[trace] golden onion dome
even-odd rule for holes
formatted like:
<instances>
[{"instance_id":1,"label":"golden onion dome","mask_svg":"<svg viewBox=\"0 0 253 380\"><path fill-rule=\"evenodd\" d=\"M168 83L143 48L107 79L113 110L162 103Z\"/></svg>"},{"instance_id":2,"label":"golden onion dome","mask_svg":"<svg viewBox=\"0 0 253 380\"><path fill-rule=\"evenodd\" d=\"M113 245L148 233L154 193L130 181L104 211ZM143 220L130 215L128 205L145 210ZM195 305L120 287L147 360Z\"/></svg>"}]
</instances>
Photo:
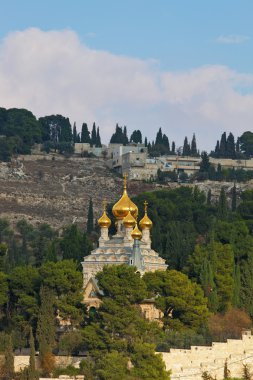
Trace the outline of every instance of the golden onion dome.
<instances>
[{"instance_id":1,"label":"golden onion dome","mask_svg":"<svg viewBox=\"0 0 253 380\"><path fill-rule=\"evenodd\" d=\"M145 229L151 229L153 224L149 217L148 218L147 212L147 208L148 204L145 200L144 205L144 209L145 213L143 218L141 219L139 223L140 227L142 230Z\"/></svg>"},{"instance_id":2,"label":"golden onion dome","mask_svg":"<svg viewBox=\"0 0 253 380\"><path fill-rule=\"evenodd\" d=\"M132 202L127 193L126 178L126 174L124 177L124 189L123 194L119 201L113 206L112 210L113 214L117 219L121 219L125 218L128 214L129 210L130 212L134 218L136 218L138 214L138 207Z\"/></svg>"},{"instance_id":3,"label":"golden onion dome","mask_svg":"<svg viewBox=\"0 0 253 380\"><path fill-rule=\"evenodd\" d=\"M142 232L139 230L137 222L136 223L135 228L133 230L131 234L132 238L135 239L140 240L142 237Z\"/></svg>"},{"instance_id":4,"label":"golden onion dome","mask_svg":"<svg viewBox=\"0 0 253 380\"><path fill-rule=\"evenodd\" d=\"M102 228L109 228L111 224L111 221L109 217L107 216L106 211L106 201L103 201L103 204L104 210L103 214L98 221L99 226Z\"/></svg>"},{"instance_id":5,"label":"golden onion dome","mask_svg":"<svg viewBox=\"0 0 253 380\"><path fill-rule=\"evenodd\" d=\"M123 223L126 228L133 228L135 226L136 222L135 218L132 215L130 211L129 211L127 215L123 220Z\"/></svg>"}]
</instances>

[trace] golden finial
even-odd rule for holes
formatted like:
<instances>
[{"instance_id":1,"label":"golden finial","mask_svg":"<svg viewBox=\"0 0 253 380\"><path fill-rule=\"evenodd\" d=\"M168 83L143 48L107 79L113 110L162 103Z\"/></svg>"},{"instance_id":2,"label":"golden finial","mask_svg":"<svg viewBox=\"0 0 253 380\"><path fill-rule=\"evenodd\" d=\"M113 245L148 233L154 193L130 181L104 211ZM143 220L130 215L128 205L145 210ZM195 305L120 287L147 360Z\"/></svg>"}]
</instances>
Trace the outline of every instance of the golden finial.
<instances>
[{"instance_id":1,"label":"golden finial","mask_svg":"<svg viewBox=\"0 0 253 380\"><path fill-rule=\"evenodd\" d=\"M150 229L152 228L152 224L153 224L151 220L150 219L147 214L147 209L148 203L146 200L144 203L144 210L145 214L144 216L139 223L140 226L142 230L145 229Z\"/></svg>"},{"instance_id":2,"label":"golden finial","mask_svg":"<svg viewBox=\"0 0 253 380\"><path fill-rule=\"evenodd\" d=\"M103 211L106 211L107 204L107 200L105 198L102 203L103 209Z\"/></svg>"},{"instance_id":3,"label":"golden finial","mask_svg":"<svg viewBox=\"0 0 253 380\"><path fill-rule=\"evenodd\" d=\"M107 201L104 199L102 203L103 207L103 215L101 217L98 221L99 226L102 228L109 228L111 224L111 221L109 217L107 216L106 211Z\"/></svg>"},{"instance_id":4,"label":"golden finial","mask_svg":"<svg viewBox=\"0 0 253 380\"><path fill-rule=\"evenodd\" d=\"M140 240L142 237L142 232L139 230L137 220L136 220L135 224L135 228L133 230L131 234L132 238L135 239Z\"/></svg>"},{"instance_id":5,"label":"golden finial","mask_svg":"<svg viewBox=\"0 0 253 380\"><path fill-rule=\"evenodd\" d=\"M127 173L124 173L123 175L124 181L123 179L124 183L124 189L128 188L127 187L127 180L128 176Z\"/></svg>"}]
</instances>

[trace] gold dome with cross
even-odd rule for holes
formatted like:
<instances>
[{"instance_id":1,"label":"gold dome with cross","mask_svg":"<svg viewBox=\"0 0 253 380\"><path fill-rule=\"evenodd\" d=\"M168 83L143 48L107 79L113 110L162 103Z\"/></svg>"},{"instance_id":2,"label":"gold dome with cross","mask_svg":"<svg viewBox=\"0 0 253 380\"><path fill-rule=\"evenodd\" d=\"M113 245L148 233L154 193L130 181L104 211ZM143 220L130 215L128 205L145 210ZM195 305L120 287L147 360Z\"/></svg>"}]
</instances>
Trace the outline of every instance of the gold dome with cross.
<instances>
[{"instance_id":1,"label":"gold dome with cross","mask_svg":"<svg viewBox=\"0 0 253 380\"><path fill-rule=\"evenodd\" d=\"M132 201L129 197L127 193L127 174L125 174L124 177L124 183L123 194L121 198L120 198L118 202L116 202L112 209L113 215L114 215L116 219L122 220L123 219L127 216L129 211L130 211L131 215L136 219L136 218L138 214L138 207Z\"/></svg>"}]
</instances>

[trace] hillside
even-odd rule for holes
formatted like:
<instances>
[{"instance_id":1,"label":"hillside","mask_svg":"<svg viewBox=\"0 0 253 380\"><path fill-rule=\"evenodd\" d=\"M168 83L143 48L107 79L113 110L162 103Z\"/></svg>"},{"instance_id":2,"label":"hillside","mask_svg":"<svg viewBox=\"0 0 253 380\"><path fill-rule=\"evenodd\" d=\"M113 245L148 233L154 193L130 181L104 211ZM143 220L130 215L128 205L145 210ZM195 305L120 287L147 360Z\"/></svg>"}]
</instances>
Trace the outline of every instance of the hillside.
<instances>
[{"instance_id":1,"label":"hillside","mask_svg":"<svg viewBox=\"0 0 253 380\"><path fill-rule=\"evenodd\" d=\"M94 214L96 218L100 216L102 200L105 199L109 202L115 201L120 195L122 191L122 180L109 170L106 166L103 160L94 158L66 159L58 155L54 159L48 154L45 158L32 156L21 156L11 163L0 163L0 198L1 218L6 217L12 221L16 221L23 218L32 223L46 222L55 227L60 227L72 223L74 220L82 226L86 223L89 199L91 196L94 206ZM145 189L152 189L154 186L147 185L143 187L143 184L138 183L134 186L130 184L129 188L129 192L133 195L137 194Z\"/></svg>"}]
</instances>

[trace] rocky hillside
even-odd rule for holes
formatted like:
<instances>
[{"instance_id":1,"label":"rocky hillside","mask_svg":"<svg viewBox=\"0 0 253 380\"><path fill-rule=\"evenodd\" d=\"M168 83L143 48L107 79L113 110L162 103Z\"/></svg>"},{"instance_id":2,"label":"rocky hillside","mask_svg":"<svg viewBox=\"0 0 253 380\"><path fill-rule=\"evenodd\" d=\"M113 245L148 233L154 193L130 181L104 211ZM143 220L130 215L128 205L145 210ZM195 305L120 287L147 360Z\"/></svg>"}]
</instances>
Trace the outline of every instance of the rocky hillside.
<instances>
[{"instance_id":1,"label":"rocky hillside","mask_svg":"<svg viewBox=\"0 0 253 380\"><path fill-rule=\"evenodd\" d=\"M108 169L102 159L94 158L64 158L60 156L48 156L23 156L10 163L0 163L0 201L1 217L7 218L12 222L24 218L34 224L46 222L57 228L70 224L74 221L82 226L86 223L89 200L91 196L94 206L94 214L97 219L101 215L102 203L103 198L112 203L122 195L122 180ZM128 186L130 195L134 196L143 191L153 190L161 188L174 188L181 185L174 183L166 185L148 184L136 181L131 181ZM230 195L233 184L208 181L197 185L206 192L211 188L214 202L218 199L220 190L223 185L228 195ZM246 188L253 188L252 183L238 185L238 194ZM195 186L195 184L185 184L182 186Z\"/></svg>"},{"instance_id":2,"label":"rocky hillside","mask_svg":"<svg viewBox=\"0 0 253 380\"><path fill-rule=\"evenodd\" d=\"M38 156L26 156L20 157L11 163L0 163L0 201L1 217L7 218L12 222L24 218L31 223L37 223L46 222L53 226L58 228L71 223L75 221L82 226L86 224L89 199L91 197L94 204L94 211L95 217L101 216L102 200L105 199L109 202L116 201L120 196L122 192L122 179L111 172L106 166L103 160L94 158L66 159L61 156L54 157L49 155L44 157ZM138 183L136 186L129 184L129 192L132 196L144 190L142 185ZM152 189L154 186L146 185L146 190Z\"/></svg>"}]
</instances>

